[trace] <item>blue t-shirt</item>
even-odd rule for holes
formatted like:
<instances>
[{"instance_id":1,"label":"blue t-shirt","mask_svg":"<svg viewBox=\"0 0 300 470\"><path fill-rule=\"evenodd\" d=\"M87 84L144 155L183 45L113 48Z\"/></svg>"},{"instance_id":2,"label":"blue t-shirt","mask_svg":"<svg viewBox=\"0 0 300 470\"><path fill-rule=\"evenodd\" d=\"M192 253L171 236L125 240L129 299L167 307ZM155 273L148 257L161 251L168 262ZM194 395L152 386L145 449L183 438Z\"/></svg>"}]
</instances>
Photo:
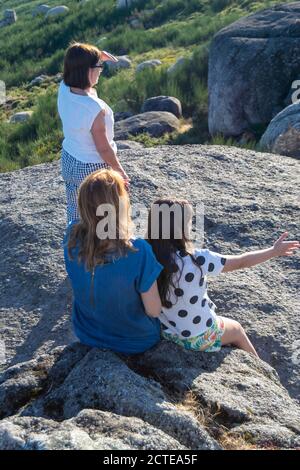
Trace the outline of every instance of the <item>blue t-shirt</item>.
<instances>
[{"instance_id":1,"label":"blue t-shirt","mask_svg":"<svg viewBox=\"0 0 300 470\"><path fill-rule=\"evenodd\" d=\"M64 239L64 253L66 269L72 285L73 293L73 302L72 321L75 333L78 338L82 343L95 347L113 350L125 354L133 354L143 352L155 345L160 339L160 323L158 318L152 318L146 314L140 294L148 291L159 275L163 267L156 259L150 246L144 239L131 239L132 244L138 251L134 252L128 251L127 255L110 263L96 266L94 272L94 280L92 290L92 272L86 270L84 262L78 262L77 255L79 250L78 246L72 250L73 260L69 259L67 244L70 229L78 221L74 221L69 223Z\"/></svg>"}]
</instances>

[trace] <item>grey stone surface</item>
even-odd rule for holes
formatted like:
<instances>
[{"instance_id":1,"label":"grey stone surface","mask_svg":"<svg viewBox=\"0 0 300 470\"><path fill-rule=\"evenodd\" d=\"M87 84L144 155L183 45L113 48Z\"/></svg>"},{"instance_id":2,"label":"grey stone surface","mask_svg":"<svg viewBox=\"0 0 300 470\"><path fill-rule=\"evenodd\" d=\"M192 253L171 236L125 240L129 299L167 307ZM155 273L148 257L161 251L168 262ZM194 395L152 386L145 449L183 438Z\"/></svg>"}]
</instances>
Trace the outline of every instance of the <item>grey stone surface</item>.
<instances>
[{"instance_id":1,"label":"grey stone surface","mask_svg":"<svg viewBox=\"0 0 300 470\"><path fill-rule=\"evenodd\" d=\"M122 69L127 69L132 67L132 63L130 58L128 56L124 55L125 56L117 56L118 62L110 61L111 60L105 61L105 64L107 68L110 73L114 73Z\"/></svg>"},{"instance_id":2,"label":"grey stone surface","mask_svg":"<svg viewBox=\"0 0 300 470\"><path fill-rule=\"evenodd\" d=\"M215 35L210 48L209 59L208 87L209 97L209 130L212 135L220 133L227 136L236 136L257 126L267 126L274 116L286 107L285 98L289 95L293 82L299 78L300 72L299 56L300 36L300 5L298 1L288 4L280 4L243 18L224 28Z\"/></svg>"},{"instance_id":3,"label":"grey stone surface","mask_svg":"<svg viewBox=\"0 0 300 470\"><path fill-rule=\"evenodd\" d=\"M170 449L183 450L187 448L173 438L161 431L137 418L120 416L113 413L96 410L83 410L74 418L60 422L43 418L15 416L0 422L0 449L5 450L159 450Z\"/></svg>"},{"instance_id":4,"label":"grey stone surface","mask_svg":"<svg viewBox=\"0 0 300 470\"><path fill-rule=\"evenodd\" d=\"M120 140L122 141L117 141L117 146L118 150L138 149L141 149L145 147L141 144L141 143L133 141L127 140Z\"/></svg>"},{"instance_id":5,"label":"grey stone surface","mask_svg":"<svg viewBox=\"0 0 300 470\"><path fill-rule=\"evenodd\" d=\"M122 359L113 352L95 349L86 352L83 346L78 343L70 347L55 351L43 360L47 363L42 373L36 359L23 366L23 370L17 371L15 367L4 372L4 377L0 377L0 389L3 399L2 417L12 414L12 410L5 406L17 394L19 389L24 389L24 368L26 368L26 377L33 376L40 370L39 383L31 381L31 396L27 386L27 407L23 402L23 407L18 410L20 416L29 416L42 417L58 421L69 419L77 415L82 409L92 409L112 412L121 416L130 416L137 417L165 433L188 448L203 449L218 449L219 445L198 422L191 412L180 409L170 402L161 385L153 380L145 378L131 370ZM8 426L8 422L4 421L4 429ZM40 377L47 378L43 384ZM52 370L47 366L52 363Z\"/></svg>"},{"instance_id":6,"label":"grey stone surface","mask_svg":"<svg viewBox=\"0 0 300 470\"><path fill-rule=\"evenodd\" d=\"M176 344L171 346L164 341L158 347L141 355L139 360L132 359L131 366L138 371L147 370L147 374L154 376L159 383L167 385L169 390L183 394L188 391L192 391L198 402L205 410L210 410L216 421L225 426L236 435L251 435L252 442L262 445L272 444L284 448L293 448L298 446L300 442L300 405L292 399L282 385L276 372L272 367L260 360L242 351L225 348L219 353L209 354L187 351L182 352Z\"/></svg>"},{"instance_id":7,"label":"grey stone surface","mask_svg":"<svg viewBox=\"0 0 300 470\"><path fill-rule=\"evenodd\" d=\"M77 436L77 423L65 424L83 410L92 409L121 416L129 413L173 439L165 448L180 445L191 449L194 445L216 445L213 427L207 427L195 416L212 411L216 426L224 424L233 434L246 436L258 446L272 445L286 448L299 446L299 380L300 364L299 341L299 252L292 257L274 259L254 268L222 275L211 281L209 289L219 314L240 321L265 363L255 359L245 353L227 348L216 354L191 353L164 342L140 357L128 360L108 351L91 350L79 345L63 347L75 340L70 327L71 290L65 271L61 243L66 223L65 190L58 161L0 175L0 220L1 242L0 299L0 340L6 349L6 363L1 363L0 395L1 431L11 445L21 437L20 447L31 445L30 419L34 416L43 427L43 418L51 421L43 440L38 431L33 445L53 448L69 442L72 432ZM296 238L299 215L299 161L293 158L232 147L200 146L166 146L147 149L121 151L120 159L131 180L131 204L142 203L148 206L156 197L169 195L186 198L195 204L205 203L205 246L226 255L271 246L280 233L288 229L290 238ZM194 412L181 405L188 390L193 392L196 402ZM85 434L86 447L96 445L89 429L81 429ZM57 429L64 438L55 442L53 429ZM117 445L131 445L122 438ZM115 445L105 441L102 446Z\"/></svg>"}]
</instances>

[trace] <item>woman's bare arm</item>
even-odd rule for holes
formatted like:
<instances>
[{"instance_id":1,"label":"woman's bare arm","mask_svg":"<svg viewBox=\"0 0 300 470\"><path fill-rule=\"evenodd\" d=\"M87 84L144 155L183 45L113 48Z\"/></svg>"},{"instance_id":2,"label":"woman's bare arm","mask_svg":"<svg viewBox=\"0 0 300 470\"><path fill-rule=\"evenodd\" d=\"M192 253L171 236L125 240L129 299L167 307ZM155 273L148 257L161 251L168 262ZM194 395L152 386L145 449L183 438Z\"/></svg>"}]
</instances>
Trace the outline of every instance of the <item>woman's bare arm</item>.
<instances>
[{"instance_id":1,"label":"woman's bare arm","mask_svg":"<svg viewBox=\"0 0 300 470\"><path fill-rule=\"evenodd\" d=\"M160 315L162 306L157 285L157 281L155 281L151 287L147 292L143 293L141 293L142 300L147 314L148 315L152 317L157 317Z\"/></svg>"},{"instance_id":2,"label":"woman's bare arm","mask_svg":"<svg viewBox=\"0 0 300 470\"><path fill-rule=\"evenodd\" d=\"M119 172L125 180L130 181L127 175L117 157L107 138L105 122L105 110L102 110L97 116L94 121L92 126L91 131L97 150L101 156L103 160L115 170Z\"/></svg>"}]
</instances>

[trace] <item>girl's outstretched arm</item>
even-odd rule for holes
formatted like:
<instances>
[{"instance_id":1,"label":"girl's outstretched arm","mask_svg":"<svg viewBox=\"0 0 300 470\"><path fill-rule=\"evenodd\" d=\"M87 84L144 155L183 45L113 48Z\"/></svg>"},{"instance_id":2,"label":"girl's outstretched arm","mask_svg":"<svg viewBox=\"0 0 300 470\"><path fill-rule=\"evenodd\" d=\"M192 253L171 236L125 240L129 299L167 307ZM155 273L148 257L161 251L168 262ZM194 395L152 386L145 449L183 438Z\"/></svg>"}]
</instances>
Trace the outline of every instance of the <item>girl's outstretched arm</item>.
<instances>
[{"instance_id":1,"label":"girl's outstretched arm","mask_svg":"<svg viewBox=\"0 0 300 470\"><path fill-rule=\"evenodd\" d=\"M232 256L223 256L227 259L224 267L223 272L227 272L246 268L251 267L266 261L274 257L283 256L290 256L294 254L294 250L298 249L300 245L299 241L284 241L287 236L288 236L288 232L284 232L278 239L274 244L273 247L262 250L248 252L240 255Z\"/></svg>"}]
</instances>

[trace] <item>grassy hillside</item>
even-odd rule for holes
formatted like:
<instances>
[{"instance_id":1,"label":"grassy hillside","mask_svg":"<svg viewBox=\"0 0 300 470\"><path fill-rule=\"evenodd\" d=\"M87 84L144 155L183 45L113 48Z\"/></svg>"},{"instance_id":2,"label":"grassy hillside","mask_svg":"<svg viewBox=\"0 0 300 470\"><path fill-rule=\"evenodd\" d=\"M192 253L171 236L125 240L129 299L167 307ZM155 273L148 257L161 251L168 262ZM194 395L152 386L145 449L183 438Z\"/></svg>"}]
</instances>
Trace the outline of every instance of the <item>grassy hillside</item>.
<instances>
[{"instance_id":1,"label":"grassy hillside","mask_svg":"<svg viewBox=\"0 0 300 470\"><path fill-rule=\"evenodd\" d=\"M83 4L74 0L66 0L61 3L71 8L67 15L46 20L43 16L32 18L32 10L43 1L0 0L0 16L6 8L15 8L18 18L17 24L0 29L0 80L5 82L11 106L0 106L0 171L6 171L58 158L62 136L60 123L56 109L56 98L57 84L50 80L41 86L31 88L27 85L36 75L45 74L53 76L62 70L64 52L71 40L90 42L117 55L127 54L133 61L133 68L124 70L113 76L103 76L99 82L98 94L109 103L115 111L131 110L138 113L145 98L159 94L167 94L178 97L182 101L184 117L180 133L157 140L144 136L138 138L149 146L161 142L173 144L210 142L207 127L207 78L208 46L213 36L217 31L241 17L277 3L289 3L284 1L184 0L140 0L129 10L116 10L116 0L90 0ZM148 58L160 59L164 65L152 71L135 75L135 65ZM7 121L12 114L21 110L34 110L33 116L27 123L10 125ZM192 58L174 75L167 75L167 68L181 56ZM133 18L139 18L144 26L140 29L132 29L129 22ZM55 0L48 0L47 5L54 6L60 4Z\"/></svg>"}]
</instances>

